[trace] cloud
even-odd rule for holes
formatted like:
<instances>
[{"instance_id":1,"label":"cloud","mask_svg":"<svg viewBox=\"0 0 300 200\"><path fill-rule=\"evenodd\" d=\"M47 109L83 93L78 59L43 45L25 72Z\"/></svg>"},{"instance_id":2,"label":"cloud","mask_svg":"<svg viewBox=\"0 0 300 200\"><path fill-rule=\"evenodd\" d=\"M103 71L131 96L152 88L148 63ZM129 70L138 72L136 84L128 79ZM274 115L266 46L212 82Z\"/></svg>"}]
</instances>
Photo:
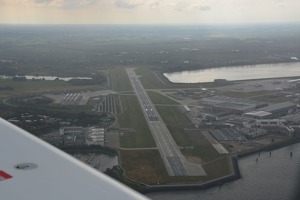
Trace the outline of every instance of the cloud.
<instances>
[{"instance_id":1,"label":"cloud","mask_svg":"<svg viewBox=\"0 0 300 200\"><path fill-rule=\"evenodd\" d=\"M84 8L93 5L94 5L107 0L19 0L17 1L16 1L18 5L20 5L32 7L46 7L67 8ZM1 0L0 1L1 3Z\"/></svg>"},{"instance_id":2,"label":"cloud","mask_svg":"<svg viewBox=\"0 0 300 200\"><path fill-rule=\"evenodd\" d=\"M187 5L186 4L184 1L181 1L177 2L173 2L168 4L168 7L170 7L178 11L182 11L185 7L186 8Z\"/></svg>"},{"instance_id":3,"label":"cloud","mask_svg":"<svg viewBox=\"0 0 300 200\"><path fill-rule=\"evenodd\" d=\"M160 5L160 1L158 0L152 0L154 1L149 1L148 4L149 7L152 8L158 8Z\"/></svg>"},{"instance_id":4,"label":"cloud","mask_svg":"<svg viewBox=\"0 0 300 200\"><path fill-rule=\"evenodd\" d=\"M68 0L70 1L65 0L63 6L65 8L79 8L86 7L98 4L101 1L93 0Z\"/></svg>"},{"instance_id":5,"label":"cloud","mask_svg":"<svg viewBox=\"0 0 300 200\"><path fill-rule=\"evenodd\" d=\"M115 6L119 8L132 9L137 7L143 4L143 2L138 0L115 0Z\"/></svg>"},{"instance_id":6,"label":"cloud","mask_svg":"<svg viewBox=\"0 0 300 200\"><path fill-rule=\"evenodd\" d=\"M180 11L190 11L195 10L208 11L212 9L211 2L213 2L214 1L204 0L174 0L172 1L168 1L167 6L175 10ZM167 2L167 0L164 1Z\"/></svg>"},{"instance_id":7,"label":"cloud","mask_svg":"<svg viewBox=\"0 0 300 200\"><path fill-rule=\"evenodd\" d=\"M207 11L211 10L211 7L208 5L202 5L204 6L200 6L200 10L203 11Z\"/></svg>"},{"instance_id":8,"label":"cloud","mask_svg":"<svg viewBox=\"0 0 300 200\"><path fill-rule=\"evenodd\" d=\"M53 0L34 0L35 3L49 3L55 1Z\"/></svg>"},{"instance_id":9,"label":"cloud","mask_svg":"<svg viewBox=\"0 0 300 200\"><path fill-rule=\"evenodd\" d=\"M115 7L125 9L133 9L139 7L151 8L152 9L159 8L161 6L161 2L168 1L166 0L115 0L114 5Z\"/></svg>"}]
</instances>

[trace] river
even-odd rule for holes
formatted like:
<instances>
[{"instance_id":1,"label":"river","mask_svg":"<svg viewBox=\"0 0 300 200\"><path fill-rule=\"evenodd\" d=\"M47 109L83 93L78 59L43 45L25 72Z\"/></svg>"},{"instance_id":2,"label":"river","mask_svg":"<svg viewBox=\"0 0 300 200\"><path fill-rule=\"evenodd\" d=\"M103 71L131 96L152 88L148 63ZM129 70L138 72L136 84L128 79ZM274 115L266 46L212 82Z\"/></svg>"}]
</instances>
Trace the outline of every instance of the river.
<instances>
[{"instance_id":1,"label":"river","mask_svg":"<svg viewBox=\"0 0 300 200\"><path fill-rule=\"evenodd\" d=\"M165 192L151 193L146 195L154 200L162 200L166 199L179 200L286 200L295 199L295 192L299 189L300 161L300 143L292 145L277 150L273 150L270 157L269 152L264 152L259 155L255 154L239 159L239 165L242 177L241 179L227 183L219 187L215 187L205 190L191 190L183 191ZM290 158L290 152L293 152L293 156ZM258 162L256 162L256 158L258 158Z\"/></svg>"},{"instance_id":2,"label":"river","mask_svg":"<svg viewBox=\"0 0 300 200\"><path fill-rule=\"evenodd\" d=\"M49 76L38 76L26 75L24 76L15 76L18 77L26 77L26 79L30 80L34 79L39 80L56 80L58 78L60 80L64 81L68 81L72 79L93 79L89 77L65 77ZM0 79L9 79L15 77L13 76L0 75Z\"/></svg>"},{"instance_id":3,"label":"river","mask_svg":"<svg viewBox=\"0 0 300 200\"><path fill-rule=\"evenodd\" d=\"M164 76L172 82L177 83L189 83L208 82L212 82L216 79L238 80L259 79L268 78L287 77L300 76L300 62L293 63L269 64L242 66L213 68L198 70L186 71L170 73L164 73Z\"/></svg>"}]
</instances>

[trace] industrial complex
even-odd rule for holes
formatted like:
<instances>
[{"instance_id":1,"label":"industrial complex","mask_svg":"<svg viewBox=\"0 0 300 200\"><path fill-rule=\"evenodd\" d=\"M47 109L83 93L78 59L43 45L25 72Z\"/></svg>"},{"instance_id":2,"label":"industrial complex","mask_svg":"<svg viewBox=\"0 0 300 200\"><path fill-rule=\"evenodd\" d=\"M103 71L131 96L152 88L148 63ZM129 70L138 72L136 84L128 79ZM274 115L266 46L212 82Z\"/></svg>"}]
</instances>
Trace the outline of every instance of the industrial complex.
<instances>
[{"instance_id":1,"label":"industrial complex","mask_svg":"<svg viewBox=\"0 0 300 200\"><path fill-rule=\"evenodd\" d=\"M299 101L297 90L299 87L299 80L294 80L286 79L280 81L282 89L278 90L278 81L274 80L270 80L266 83L276 85L277 88L273 87L264 88L263 79L261 84L256 81L228 86L217 87L212 89L190 90L181 90L171 94L170 95L176 98L190 99L190 105L183 105L181 109L199 129L205 129L218 141L222 142L233 141L239 142L239 144L246 144L255 138L263 138L271 134L278 134L287 138L292 137L299 134L299 130L300 118L298 105ZM226 94L231 88L242 87L234 96L241 96L246 89L251 90L250 86L258 90L257 84L261 85L260 90L267 93L260 95L260 98L253 98L249 97L239 98L231 96L226 96ZM264 96L270 96L271 100L278 98L278 102L269 102ZM274 93L267 94L272 90ZM276 135L271 136L275 137Z\"/></svg>"}]
</instances>

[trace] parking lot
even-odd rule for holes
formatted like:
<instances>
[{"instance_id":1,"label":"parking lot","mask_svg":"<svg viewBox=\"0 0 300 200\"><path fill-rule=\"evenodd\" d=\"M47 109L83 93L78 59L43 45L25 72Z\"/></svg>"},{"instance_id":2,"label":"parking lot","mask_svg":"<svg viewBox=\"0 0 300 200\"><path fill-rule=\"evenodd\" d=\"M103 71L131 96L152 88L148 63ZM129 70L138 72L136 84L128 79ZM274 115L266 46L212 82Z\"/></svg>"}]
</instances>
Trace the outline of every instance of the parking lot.
<instances>
[{"instance_id":1,"label":"parking lot","mask_svg":"<svg viewBox=\"0 0 300 200\"><path fill-rule=\"evenodd\" d=\"M88 153L86 154L73 154L74 157L81 161L98 170L104 172L107 168L111 168L116 165L118 165L118 157L116 156L112 156L104 154L92 153Z\"/></svg>"},{"instance_id":2,"label":"parking lot","mask_svg":"<svg viewBox=\"0 0 300 200\"><path fill-rule=\"evenodd\" d=\"M104 96L111 95L109 94L114 94L116 93L110 90L98 90L96 91L89 91L73 92L55 93L44 94L46 95L45 96L54 100L54 104L55 103L63 105L86 105L88 101L91 97Z\"/></svg>"}]
</instances>

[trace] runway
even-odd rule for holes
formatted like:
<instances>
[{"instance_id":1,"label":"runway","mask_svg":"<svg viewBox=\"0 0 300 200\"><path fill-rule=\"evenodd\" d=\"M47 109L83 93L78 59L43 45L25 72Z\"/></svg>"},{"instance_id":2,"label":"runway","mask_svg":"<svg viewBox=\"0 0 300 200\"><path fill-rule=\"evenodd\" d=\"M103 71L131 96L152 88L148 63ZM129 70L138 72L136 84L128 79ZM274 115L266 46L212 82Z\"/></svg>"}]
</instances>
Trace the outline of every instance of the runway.
<instances>
[{"instance_id":1,"label":"runway","mask_svg":"<svg viewBox=\"0 0 300 200\"><path fill-rule=\"evenodd\" d=\"M185 176L206 175L206 174L202 167L199 165L188 163L182 154L166 126L152 102L142 85L139 79L135 73L133 69L127 69L127 73L129 77L131 83L137 96L139 102L154 139L168 173L171 176Z\"/></svg>"}]
</instances>

